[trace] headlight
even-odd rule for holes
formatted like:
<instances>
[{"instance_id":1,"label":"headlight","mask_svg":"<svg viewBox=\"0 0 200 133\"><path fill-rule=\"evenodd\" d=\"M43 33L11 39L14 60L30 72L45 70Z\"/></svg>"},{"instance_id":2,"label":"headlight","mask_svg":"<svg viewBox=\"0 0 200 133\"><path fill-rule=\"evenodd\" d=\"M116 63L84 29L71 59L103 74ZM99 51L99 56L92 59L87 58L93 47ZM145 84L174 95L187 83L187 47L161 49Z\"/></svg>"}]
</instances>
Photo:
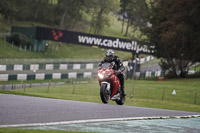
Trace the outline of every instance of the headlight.
<instances>
[{"instance_id":1,"label":"headlight","mask_svg":"<svg viewBox=\"0 0 200 133\"><path fill-rule=\"evenodd\" d=\"M102 78L105 76L102 74L98 73L99 78L103 79Z\"/></svg>"}]
</instances>

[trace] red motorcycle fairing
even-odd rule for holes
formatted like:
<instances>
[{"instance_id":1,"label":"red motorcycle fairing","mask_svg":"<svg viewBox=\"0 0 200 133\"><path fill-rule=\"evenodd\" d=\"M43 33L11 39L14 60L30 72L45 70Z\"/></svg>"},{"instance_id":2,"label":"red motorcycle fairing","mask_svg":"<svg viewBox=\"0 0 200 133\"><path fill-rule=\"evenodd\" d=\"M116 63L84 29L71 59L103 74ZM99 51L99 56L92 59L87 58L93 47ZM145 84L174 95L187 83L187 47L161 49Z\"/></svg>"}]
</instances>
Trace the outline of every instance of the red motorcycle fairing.
<instances>
[{"instance_id":1,"label":"red motorcycle fairing","mask_svg":"<svg viewBox=\"0 0 200 133\"><path fill-rule=\"evenodd\" d=\"M104 71L102 67L99 71L98 69L98 76L99 74L103 75L103 76L102 80L101 78L98 78L100 87L102 82L106 82L110 83L110 85L111 89L110 87L111 93L110 98L112 98L116 93L117 95L118 90L120 86L120 82L119 78L114 74L115 69L114 71L111 67L109 67L105 70Z\"/></svg>"}]
</instances>

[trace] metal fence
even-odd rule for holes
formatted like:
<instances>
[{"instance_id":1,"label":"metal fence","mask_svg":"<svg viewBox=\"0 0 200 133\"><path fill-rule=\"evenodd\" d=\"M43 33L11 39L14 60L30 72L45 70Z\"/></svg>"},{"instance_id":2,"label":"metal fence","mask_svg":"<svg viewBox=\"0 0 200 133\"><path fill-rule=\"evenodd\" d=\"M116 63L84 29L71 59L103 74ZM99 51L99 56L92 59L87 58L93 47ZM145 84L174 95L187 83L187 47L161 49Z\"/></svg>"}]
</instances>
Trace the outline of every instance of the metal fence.
<instances>
[{"instance_id":1,"label":"metal fence","mask_svg":"<svg viewBox=\"0 0 200 133\"><path fill-rule=\"evenodd\" d=\"M98 59L67 59L63 58L61 59L0 59L0 63L1 65L4 64L34 64L36 63L41 64L54 63L52 64L57 63L80 63L95 62L99 62L102 60Z\"/></svg>"}]
</instances>

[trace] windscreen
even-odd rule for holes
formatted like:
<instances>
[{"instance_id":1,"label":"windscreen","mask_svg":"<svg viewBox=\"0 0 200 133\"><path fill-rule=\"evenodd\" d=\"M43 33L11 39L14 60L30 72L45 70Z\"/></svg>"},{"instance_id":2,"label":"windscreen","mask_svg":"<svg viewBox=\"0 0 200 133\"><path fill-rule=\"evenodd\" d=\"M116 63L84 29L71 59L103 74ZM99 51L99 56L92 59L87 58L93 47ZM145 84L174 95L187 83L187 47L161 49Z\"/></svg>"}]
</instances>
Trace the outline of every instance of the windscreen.
<instances>
[{"instance_id":1,"label":"windscreen","mask_svg":"<svg viewBox=\"0 0 200 133\"><path fill-rule=\"evenodd\" d=\"M103 66L103 70L106 70L110 65L110 63L103 63L102 66Z\"/></svg>"}]
</instances>

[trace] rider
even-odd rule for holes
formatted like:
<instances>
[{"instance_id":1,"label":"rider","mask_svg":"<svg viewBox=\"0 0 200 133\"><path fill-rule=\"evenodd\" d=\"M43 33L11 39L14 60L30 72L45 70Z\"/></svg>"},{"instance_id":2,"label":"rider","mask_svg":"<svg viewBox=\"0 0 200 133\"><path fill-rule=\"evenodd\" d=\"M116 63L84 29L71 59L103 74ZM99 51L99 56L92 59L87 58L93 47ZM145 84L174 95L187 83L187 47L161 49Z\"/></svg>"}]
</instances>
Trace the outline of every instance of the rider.
<instances>
[{"instance_id":1,"label":"rider","mask_svg":"<svg viewBox=\"0 0 200 133\"><path fill-rule=\"evenodd\" d=\"M103 63L107 62L112 63L110 62L115 62L115 65L113 69L116 70L115 73L115 75L119 78L122 91L122 95L127 95L125 94L124 83L124 76L123 71L125 70L125 66L124 68L123 64L118 56L115 56L114 51L112 49L108 49L106 53L106 57L98 64L98 69L100 69Z\"/></svg>"}]
</instances>

